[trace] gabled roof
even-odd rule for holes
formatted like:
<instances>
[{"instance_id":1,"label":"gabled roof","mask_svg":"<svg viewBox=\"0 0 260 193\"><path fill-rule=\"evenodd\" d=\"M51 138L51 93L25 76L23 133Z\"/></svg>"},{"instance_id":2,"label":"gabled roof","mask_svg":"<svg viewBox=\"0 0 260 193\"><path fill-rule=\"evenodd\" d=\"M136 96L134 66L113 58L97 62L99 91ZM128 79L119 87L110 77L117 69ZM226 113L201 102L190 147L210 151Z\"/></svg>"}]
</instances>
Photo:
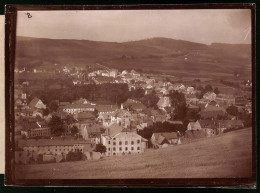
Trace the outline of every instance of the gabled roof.
<instances>
[{"instance_id":1,"label":"gabled roof","mask_svg":"<svg viewBox=\"0 0 260 193\"><path fill-rule=\"evenodd\" d=\"M115 116L118 117L122 118L123 117L126 115L132 116L132 115L129 111L122 109L118 110L118 111Z\"/></svg>"},{"instance_id":2,"label":"gabled roof","mask_svg":"<svg viewBox=\"0 0 260 193\"><path fill-rule=\"evenodd\" d=\"M97 111L100 112L111 112L116 110L117 109L119 108L115 105L97 105L96 108Z\"/></svg>"},{"instance_id":3,"label":"gabled roof","mask_svg":"<svg viewBox=\"0 0 260 193\"><path fill-rule=\"evenodd\" d=\"M90 112L81 112L80 114L79 112L77 118L80 119L90 119L95 118L95 117L94 113Z\"/></svg>"},{"instance_id":4,"label":"gabled roof","mask_svg":"<svg viewBox=\"0 0 260 193\"><path fill-rule=\"evenodd\" d=\"M29 104L30 109L31 108L35 108L36 104L41 100L39 98L35 97Z\"/></svg>"},{"instance_id":5,"label":"gabled roof","mask_svg":"<svg viewBox=\"0 0 260 193\"><path fill-rule=\"evenodd\" d=\"M105 134L112 137L117 134L121 132L124 128L115 123L111 125L106 129Z\"/></svg>"},{"instance_id":6,"label":"gabled roof","mask_svg":"<svg viewBox=\"0 0 260 193\"><path fill-rule=\"evenodd\" d=\"M89 134L94 133L101 133L102 127L102 126L98 124L93 124L95 125L86 126L87 130Z\"/></svg>"},{"instance_id":7,"label":"gabled roof","mask_svg":"<svg viewBox=\"0 0 260 193\"><path fill-rule=\"evenodd\" d=\"M69 104L61 107L64 109L76 109L91 108L95 108L95 106L88 104Z\"/></svg>"},{"instance_id":8,"label":"gabled roof","mask_svg":"<svg viewBox=\"0 0 260 193\"><path fill-rule=\"evenodd\" d=\"M132 131L121 131L121 132L115 135L114 134L114 138L140 138L138 137L143 138L141 136L136 133Z\"/></svg>"},{"instance_id":9,"label":"gabled roof","mask_svg":"<svg viewBox=\"0 0 260 193\"><path fill-rule=\"evenodd\" d=\"M130 108L134 110L140 110L138 109L144 110L146 108L145 105L144 105L141 103L133 103L129 105Z\"/></svg>"},{"instance_id":10,"label":"gabled roof","mask_svg":"<svg viewBox=\"0 0 260 193\"><path fill-rule=\"evenodd\" d=\"M174 139L178 139L178 135L177 132L157 132L159 133L155 132L157 133L153 133L154 136L157 141L161 135L162 136L166 138L168 140Z\"/></svg>"},{"instance_id":11,"label":"gabled roof","mask_svg":"<svg viewBox=\"0 0 260 193\"><path fill-rule=\"evenodd\" d=\"M83 144L90 144L90 142L89 140L77 139L65 137L64 138L58 137L57 138L49 139L42 139L34 140L36 139L19 140L18 142L18 146L20 147L43 146L51 146L66 145Z\"/></svg>"}]
</instances>

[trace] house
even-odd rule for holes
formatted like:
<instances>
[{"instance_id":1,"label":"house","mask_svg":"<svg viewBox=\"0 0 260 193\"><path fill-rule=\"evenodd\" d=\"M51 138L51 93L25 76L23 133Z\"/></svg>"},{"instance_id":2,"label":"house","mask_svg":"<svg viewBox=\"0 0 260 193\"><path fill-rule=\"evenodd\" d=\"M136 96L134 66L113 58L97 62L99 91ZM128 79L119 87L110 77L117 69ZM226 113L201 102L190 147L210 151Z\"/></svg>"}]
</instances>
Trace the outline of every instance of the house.
<instances>
[{"instance_id":1,"label":"house","mask_svg":"<svg viewBox=\"0 0 260 193\"><path fill-rule=\"evenodd\" d=\"M224 122L217 120L197 120L196 125L198 128L202 128L198 130L203 130L205 132L205 136L209 137L212 136L217 135L223 133L223 132L226 128L226 126Z\"/></svg>"},{"instance_id":2,"label":"house","mask_svg":"<svg viewBox=\"0 0 260 193\"><path fill-rule=\"evenodd\" d=\"M204 94L203 97L203 98L208 100L211 101L215 100L216 98L216 94L213 92L208 92Z\"/></svg>"},{"instance_id":3,"label":"house","mask_svg":"<svg viewBox=\"0 0 260 193\"><path fill-rule=\"evenodd\" d=\"M146 107L139 101L131 99L128 99L125 103L121 104L124 105L122 106L128 109L129 110L131 110L139 112L143 111Z\"/></svg>"},{"instance_id":4,"label":"house","mask_svg":"<svg viewBox=\"0 0 260 193\"><path fill-rule=\"evenodd\" d=\"M144 110L144 114L145 114L154 122L163 122L167 120L167 117L166 117L164 112L161 110L156 110L152 108L147 108Z\"/></svg>"},{"instance_id":5,"label":"house","mask_svg":"<svg viewBox=\"0 0 260 193\"><path fill-rule=\"evenodd\" d=\"M112 120L112 118L110 117L114 116L115 113L101 113L97 116L99 117L97 118L100 123L102 123L103 126L107 127L113 123Z\"/></svg>"},{"instance_id":6,"label":"house","mask_svg":"<svg viewBox=\"0 0 260 193\"><path fill-rule=\"evenodd\" d=\"M212 106L219 107L219 104L214 100L213 100L209 102L205 105L205 108L209 107L207 106Z\"/></svg>"},{"instance_id":7,"label":"house","mask_svg":"<svg viewBox=\"0 0 260 193\"><path fill-rule=\"evenodd\" d=\"M114 113L111 117L111 121L118 124L123 127L126 128L131 126L131 122L134 121L132 114L127 110L123 109L120 109L115 112L117 113Z\"/></svg>"},{"instance_id":8,"label":"house","mask_svg":"<svg viewBox=\"0 0 260 193\"><path fill-rule=\"evenodd\" d=\"M144 152L147 146L147 140L143 138L139 135L127 129L123 129L122 131L114 135L106 135L102 136L102 143L105 147L106 145L106 156L124 155L129 154L136 154Z\"/></svg>"},{"instance_id":9,"label":"house","mask_svg":"<svg viewBox=\"0 0 260 193\"><path fill-rule=\"evenodd\" d=\"M158 102L157 104L158 108L160 108L171 107L170 100L170 98L166 96L162 97L161 97Z\"/></svg>"},{"instance_id":10,"label":"house","mask_svg":"<svg viewBox=\"0 0 260 193\"><path fill-rule=\"evenodd\" d=\"M179 133L177 132L160 132L158 133L153 133L151 138L151 142L154 148L158 148L167 147L169 145L177 144L181 144L180 137Z\"/></svg>"},{"instance_id":11,"label":"house","mask_svg":"<svg viewBox=\"0 0 260 193\"><path fill-rule=\"evenodd\" d=\"M35 97L29 104L29 107L32 109L46 109L46 105L44 104L43 103L39 98Z\"/></svg>"},{"instance_id":12,"label":"house","mask_svg":"<svg viewBox=\"0 0 260 193\"><path fill-rule=\"evenodd\" d=\"M39 128L29 129L28 132L28 134L27 134L29 138L40 137L50 137L51 133L51 129L48 127L41 128L41 127Z\"/></svg>"},{"instance_id":13,"label":"house","mask_svg":"<svg viewBox=\"0 0 260 193\"><path fill-rule=\"evenodd\" d=\"M99 138L102 133L104 133L104 127L103 129L102 125L98 124L91 124L85 123L81 122L83 123L78 123L77 125L79 129L79 133L83 136L84 139L92 138L96 139L94 138Z\"/></svg>"},{"instance_id":14,"label":"house","mask_svg":"<svg viewBox=\"0 0 260 193\"><path fill-rule=\"evenodd\" d=\"M89 140L77 139L62 137L55 137L57 138L49 139L37 139L39 140L32 139L22 140L18 140L18 147L28 154L26 155L30 156L31 153L42 154L50 155L50 154L55 156L59 155L63 155L65 157L71 151L80 151L83 153L89 152L93 150L93 146L90 142ZM22 154L23 158L24 159L28 159L26 158L28 157ZM24 161L26 164L26 160Z\"/></svg>"},{"instance_id":15,"label":"house","mask_svg":"<svg viewBox=\"0 0 260 193\"><path fill-rule=\"evenodd\" d=\"M61 107L64 113L65 112L71 114L75 114L77 113L90 111L88 112L94 112L95 108L95 106L88 104L67 104L69 105L61 106Z\"/></svg>"},{"instance_id":16,"label":"house","mask_svg":"<svg viewBox=\"0 0 260 193\"><path fill-rule=\"evenodd\" d=\"M109 72L109 76L112 77L116 78L115 77L117 76L118 72L119 71L115 69L111 69Z\"/></svg>"},{"instance_id":17,"label":"house","mask_svg":"<svg viewBox=\"0 0 260 193\"><path fill-rule=\"evenodd\" d=\"M178 91L186 90L185 89L186 87L181 83L177 83L172 85L173 89L173 90Z\"/></svg>"},{"instance_id":18,"label":"house","mask_svg":"<svg viewBox=\"0 0 260 193\"><path fill-rule=\"evenodd\" d=\"M184 136L185 139L193 140L194 139L204 138L208 136L206 132L206 130L186 130Z\"/></svg>"},{"instance_id":19,"label":"house","mask_svg":"<svg viewBox=\"0 0 260 193\"><path fill-rule=\"evenodd\" d=\"M137 130L138 131L142 130L146 127L148 127L148 124L146 123L142 123L136 126Z\"/></svg>"},{"instance_id":20,"label":"house","mask_svg":"<svg viewBox=\"0 0 260 193\"><path fill-rule=\"evenodd\" d=\"M201 130L201 126L200 126L199 122L189 122L188 126L187 124L187 129L188 131L193 130Z\"/></svg>"},{"instance_id":21,"label":"house","mask_svg":"<svg viewBox=\"0 0 260 193\"><path fill-rule=\"evenodd\" d=\"M207 105L207 107L201 111L199 113L202 119L216 119L220 116L224 116L226 114L226 110L222 107L210 105Z\"/></svg>"},{"instance_id":22,"label":"house","mask_svg":"<svg viewBox=\"0 0 260 193\"><path fill-rule=\"evenodd\" d=\"M117 123L113 123L113 124L107 127L104 134L108 136L112 136L116 135L116 134L121 132L124 128L123 127L118 125Z\"/></svg>"},{"instance_id":23,"label":"house","mask_svg":"<svg viewBox=\"0 0 260 193\"><path fill-rule=\"evenodd\" d=\"M187 94L194 94L195 92L195 91L194 87L187 87L187 91L186 89Z\"/></svg>"},{"instance_id":24,"label":"house","mask_svg":"<svg viewBox=\"0 0 260 193\"><path fill-rule=\"evenodd\" d=\"M122 75L124 76L125 75L129 73L125 70L123 70L121 74Z\"/></svg>"}]
</instances>

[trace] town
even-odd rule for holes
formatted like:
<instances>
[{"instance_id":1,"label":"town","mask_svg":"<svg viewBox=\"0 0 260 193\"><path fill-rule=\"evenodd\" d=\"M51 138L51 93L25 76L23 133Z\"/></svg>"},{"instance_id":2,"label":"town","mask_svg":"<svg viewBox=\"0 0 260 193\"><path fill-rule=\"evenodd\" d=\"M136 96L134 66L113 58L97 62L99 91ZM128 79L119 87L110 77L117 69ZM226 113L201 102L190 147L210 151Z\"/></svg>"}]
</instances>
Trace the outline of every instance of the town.
<instances>
[{"instance_id":1,"label":"town","mask_svg":"<svg viewBox=\"0 0 260 193\"><path fill-rule=\"evenodd\" d=\"M39 164L43 163L106 159L112 156L131 156L131 154L142 154L148 150L153 151L171 146L179 146L203 138L208 138L239 129L252 127L252 101L251 96L225 93L215 86L204 82L198 78L188 81L175 80L173 76L161 73L154 74L144 72L140 70L123 70L111 69L97 62L98 68L92 70L79 67L73 67L65 66L55 69L55 72L39 68L25 69L27 68L15 69L15 76L19 77L15 83L15 157L15 164ZM248 91L252 89L252 80L240 80L238 72L234 75L239 81L239 88ZM59 77L61 79L40 79L41 75ZM237 85L227 81L220 81L221 84L232 87ZM25 78L32 76L36 78Z\"/></svg>"}]
</instances>

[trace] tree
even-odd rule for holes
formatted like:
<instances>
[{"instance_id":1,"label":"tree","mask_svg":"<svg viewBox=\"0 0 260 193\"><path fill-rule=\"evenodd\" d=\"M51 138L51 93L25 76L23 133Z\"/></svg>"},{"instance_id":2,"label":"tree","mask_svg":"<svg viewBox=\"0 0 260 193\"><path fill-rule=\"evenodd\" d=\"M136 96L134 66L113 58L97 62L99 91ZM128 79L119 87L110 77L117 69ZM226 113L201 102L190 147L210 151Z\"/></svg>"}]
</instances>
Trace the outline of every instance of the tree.
<instances>
[{"instance_id":1,"label":"tree","mask_svg":"<svg viewBox=\"0 0 260 193\"><path fill-rule=\"evenodd\" d=\"M217 94L219 94L220 93L218 87L215 87L214 89L214 93Z\"/></svg>"},{"instance_id":2,"label":"tree","mask_svg":"<svg viewBox=\"0 0 260 193\"><path fill-rule=\"evenodd\" d=\"M238 112L239 114L238 109L237 107L232 105L233 106L230 106L226 109L227 113L233 116L238 116Z\"/></svg>"},{"instance_id":3,"label":"tree","mask_svg":"<svg viewBox=\"0 0 260 193\"><path fill-rule=\"evenodd\" d=\"M147 107L156 107L157 104L159 100L159 97L157 96L153 93L149 94L148 94L144 96L142 100L143 104Z\"/></svg>"},{"instance_id":4,"label":"tree","mask_svg":"<svg viewBox=\"0 0 260 193\"><path fill-rule=\"evenodd\" d=\"M78 127L74 125L70 130L71 130L71 134L73 135L77 134L79 130L78 131Z\"/></svg>"},{"instance_id":5,"label":"tree","mask_svg":"<svg viewBox=\"0 0 260 193\"><path fill-rule=\"evenodd\" d=\"M49 108L47 108L43 110L43 116L45 116L49 115L50 111L49 112Z\"/></svg>"},{"instance_id":6,"label":"tree","mask_svg":"<svg viewBox=\"0 0 260 193\"><path fill-rule=\"evenodd\" d=\"M52 135L59 136L63 134L65 130L63 123L60 117L57 116L53 116L50 121L49 124L50 130L51 128L51 133Z\"/></svg>"},{"instance_id":7,"label":"tree","mask_svg":"<svg viewBox=\"0 0 260 193\"><path fill-rule=\"evenodd\" d=\"M37 163L43 163L43 154L38 154L37 157Z\"/></svg>"},{"instance_id":8,"label":"tree","mask_svg":"<svg viewBox=\"0 0 260 193\"><path fill-rule=\"evenodd\" d=\"M106 148L103 144L99 143L101 144L97 144L95 150L93 151L97 152L104 153L106 152Z\"/></svg>"},{"instance_id":9,"label":"tree","mask_svg":"<svg viewBox=\"0 0 260 193\"><path fill-rule=\"evenodd\" d=\"M181 120L185 118L186 117L188 108L187 108L185 95L184 94L177 91L172 91L169 96L170 98L171 104L173 108L174 106L174 112L173 116L174 115L173 119L177 120Z\"/></svg>"},{"instance_id":10,"label":"tree","mask_svg":"<svg viewBox=\"0 0 260 193\"><path fill-rule=\"evenodd\" d=\"M57 102L55 101L51 101L49 105L49 108L51 112L53 112L57 111L57 110L59 106Z\"/></svg>"},{"instance_id":11,"label":"tree","mask_svg":"<svg viewBox=\"0 0 260 193\"><path fill-rule=\"evenodd\" d=\"M145 96L145 92L144 89L140 88L138 88L130 92L132 98L139 99L143 98Z\"/></svg>"},{"instance_id":12,"label":"tree","mask_svg":"<svg viewBox=\"0 0 260 193\"><path fill-rule=\"evenodd\" d=\"M200 85L197 87L197 90L202 91L205 89Z\"/></svg>"},{"instance_id":13,"label":"tree","mask_svg":"<svg viewBox=\"0 0 260 193\"><path fill-rule=\"evenodd\" d=\"M212 86L210 85L206 85L204 89L204 93L208 92L212 92L213 90Z\"/></svg>"},{"instance_id":14,"label":"tree","mask_svg":"<svg viewBox=\"0 0 260 193\"><path fill-rule=\"evenodd\" d=\"M76 150L75 152L71 151L68 152L66 159L68 161L79 161L83 159L83 153L77 149Z\"/></svg>"}]
</instances>

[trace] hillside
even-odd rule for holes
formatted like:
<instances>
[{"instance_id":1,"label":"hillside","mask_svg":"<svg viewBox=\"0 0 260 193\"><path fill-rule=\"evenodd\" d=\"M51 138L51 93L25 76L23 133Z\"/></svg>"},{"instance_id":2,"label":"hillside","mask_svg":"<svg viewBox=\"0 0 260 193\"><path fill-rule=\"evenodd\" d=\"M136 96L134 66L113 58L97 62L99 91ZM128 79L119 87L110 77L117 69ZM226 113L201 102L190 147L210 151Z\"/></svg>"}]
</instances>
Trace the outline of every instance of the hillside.
<instances>
[{"instance_id":1,"label":"hillside","mask_svg":"<svg viewBox=\"0 0 260 193\"><path fill-rule=\"evenodd\" d=\"M51 164L29 165L17 165L15 170L17 178L38 179L48 179L53 178L64 179L68 178L71 179L106 178L110 179L121 178L217 178L250 177L252 174L252 127L246 129L230 132L223 135L209 138L199 139L196 141L189 143L157 150L148 150L142 154L134 155L129 155L118 157L106 157L105 159L96 161L87 161L56 163Z\"/></svg>"},{"instance_id":2,"label":"hillside","mask_svg":"<svg viewBox=\"0 0 260 193\"><path fill-rule=\"evenodd\" d=\"M121 69L141 69L145 71L163 72L177 76L214 76L219 78L223 77L232 76L234 71L238 71L243 75L247 77L251 75L251 49L250 45L241 45L219 44L206 45L187 41L164 38L154 38L137 41L126 42L122 43L110 42L102 42L83 40L72 40L50 39L39 38L17 37L16 56L16 66L47 66L55 63L63 65L75 65L86 66L93 65L97 62L101 63L109 67Z\"/></svg>"}]
</instances>

